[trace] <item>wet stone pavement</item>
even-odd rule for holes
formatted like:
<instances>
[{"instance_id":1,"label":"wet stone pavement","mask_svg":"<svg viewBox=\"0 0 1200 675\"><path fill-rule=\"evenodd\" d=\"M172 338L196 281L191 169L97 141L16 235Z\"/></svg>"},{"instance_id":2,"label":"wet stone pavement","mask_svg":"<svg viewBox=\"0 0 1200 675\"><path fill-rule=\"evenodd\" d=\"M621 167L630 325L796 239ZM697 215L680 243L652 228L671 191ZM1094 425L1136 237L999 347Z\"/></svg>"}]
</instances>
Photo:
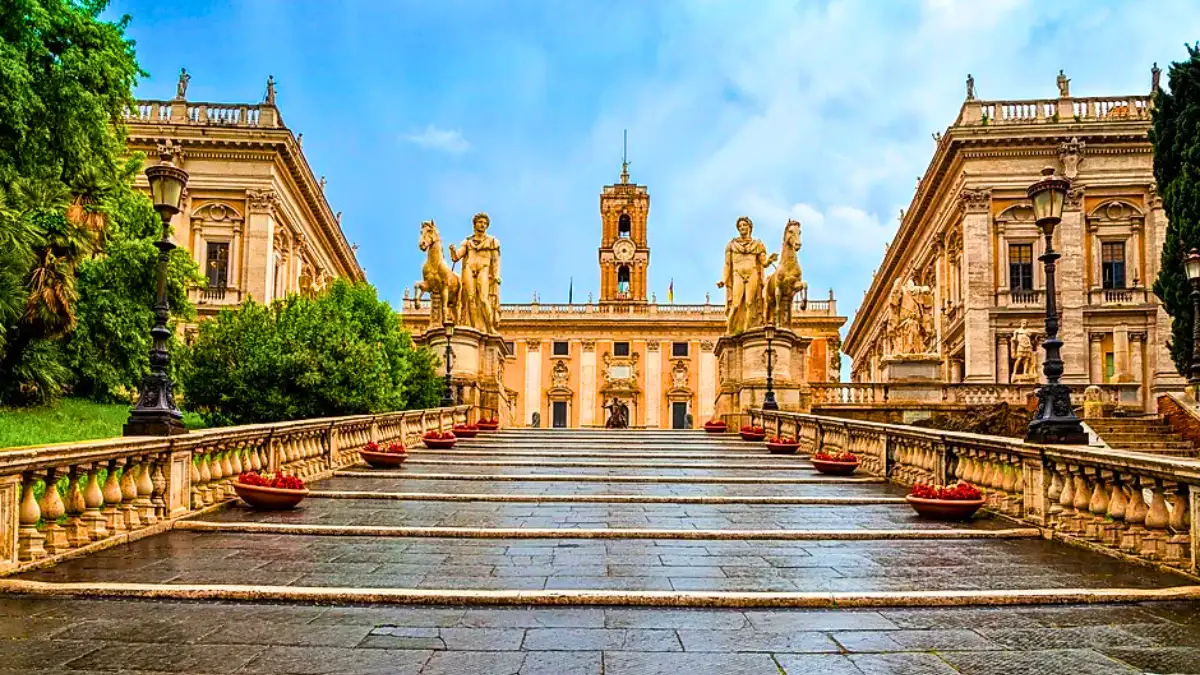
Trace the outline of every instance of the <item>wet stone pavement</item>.
<instances>
[{"instance_id":1,"label":"wet stone pavement","mask_svg":"<svg viewBox=\"0 0 1200 675\"><path fill-rule=\"evenodd\" d=\"M736 504L746 497L831 498L896 498L904 490L880 483L698 483L576 482L577 474L716 479L750 476L815 478L805 457L770 457L760 446L694 434L626 434L608 453L596 433L506 432L462 445L464 451L496 454L413 453L414 458L444 462L408 465L397 473L337 477L314 484L314 490L428 494L429 500L312 497L293 512L261 513L235 504L196 519L226 528L238 523L356 527L394 526L463 528L459 535L430 537L176 530L20 575L21 579L55 583L119 583L500 591L831 592L1161 588L1192 583L1186 579L1037 538L937 539L746 539L740 530L944 532L951 528L983 533L1015 525L993 516L958 525L917 520L905 504ZM1200 602L855 610L432 606L65 598L0 595L0 674L148 672L205 673L640 674L952 673L1012 674L1200 673ZM577 529L718 530L712 539L571 537ZM542 502L543 496L730 497L736 503ZM561 477L547 482L420 479L428 473L486 476L521 474ZM467 537L481 528L563 529L547 538ZM507 452L544 453L544 466L450 464L446 461L503 461ZM477 502L434 501L440 495L484 494ZM695 455L661 459L622 459L623 454ZM627 467L630 462L675 463L679 468ZM598 467L550 467L565 461L610 464ZM696 464L736 463L746 468L695 468ZM487 496L518 495L522 501L486 501ZM565 459L581 452L601 457Z\"/></svg>"}]
</instances>

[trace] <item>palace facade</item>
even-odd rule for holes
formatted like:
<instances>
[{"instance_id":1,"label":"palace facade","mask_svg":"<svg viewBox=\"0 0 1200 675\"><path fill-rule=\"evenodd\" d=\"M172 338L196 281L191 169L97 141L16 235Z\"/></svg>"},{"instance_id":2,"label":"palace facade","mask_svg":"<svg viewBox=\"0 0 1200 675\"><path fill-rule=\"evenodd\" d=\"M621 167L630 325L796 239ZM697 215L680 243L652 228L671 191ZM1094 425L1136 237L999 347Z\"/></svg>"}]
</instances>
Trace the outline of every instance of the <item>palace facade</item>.
<instances>
[{"instance_id":1,"label":"palace facade","mask_svg":"<svg viewBox=\"0 0 1200 675\"><path fill-rule=\"evenodd\" d=\"M285 126L274 99L274 85L269 80L267 99L259 104L227 104L187 101L185 74L175 100L142 100L125 116L128 149L145 153L147 165L157 163L163 148L172 153L174 163L190 173L182 210L173 220L173 241L190 252L206 277L207 284L190 292L201 319L249 298L264 304L292 293L318 290L337 276L359 281L366 278L340 228L340 215L335 215L325 197L323 179L318 181L303 154L299 138ZM148 192L145 175L138 175L137 187Z\"/></svg>"},{"instance_id":2,"label":"palace facade","mask_svg":"<svg viewBox=\"0 0 1200 675\"><path fill-rule=\"evenodd\" d=\"M967 96L954 123L937 138L937 148L847 334L844 349L852 359L852 380L860 384L886 382L888 358L911 348L897 343L897 295L901 288L924 289L931 295L928 340L922 350L939 360L942 383L1015 384L1017 349L1031 330L1036 350L1044 321L1045 279L1038 257L1045 248L1025 192L1047 166L1072 180L1062 221L1054 233L1054 248L1062 254L1056 276L1065 382L1074 385L1100 384L1128 407L1153 408L1153 392L1182 386L1168 353L1169 319L1150 287L1158 272L1167 222L1153 176L1152 149L1148 137L1151 96L1071 97L1069 80L1059 74L1059 97L1035 100L976 100L973 80L968 79ZM1040 381L1043 352L1038 348L1036 381ZM1158 87L1158 70L1152 74L1152 91Z\"/></svg>"},{"instance_id":3,"label":"palace facade","mask_svg":"<svg viewBox=\"0 0 1200 675\"><path fill-rule=\"evenodd\" d=\"M720 389L715 344L726 331L725 304L661 304L647 293L650 257L649 228L650 195L646 186L631 183L625 166L617 183L603 187L600 197L599 262L600 292L599 301L576 304L501 304L499 329L507 352L500 367L507 408L499 413L508 426L527 426L535 424L550 427L603 427L607 418L606 403L618 398L628 407L631 427L680 428L699 425L713 415ZM832 290L828 298L796 304L791 329L810 340L806 361L806 379L813 383L839 380L839 335L846 318L838 316ZM417 335L430 329L430 304L408 296L407 290L402 312L405 326Z\"/></svg>"}]
</instances>

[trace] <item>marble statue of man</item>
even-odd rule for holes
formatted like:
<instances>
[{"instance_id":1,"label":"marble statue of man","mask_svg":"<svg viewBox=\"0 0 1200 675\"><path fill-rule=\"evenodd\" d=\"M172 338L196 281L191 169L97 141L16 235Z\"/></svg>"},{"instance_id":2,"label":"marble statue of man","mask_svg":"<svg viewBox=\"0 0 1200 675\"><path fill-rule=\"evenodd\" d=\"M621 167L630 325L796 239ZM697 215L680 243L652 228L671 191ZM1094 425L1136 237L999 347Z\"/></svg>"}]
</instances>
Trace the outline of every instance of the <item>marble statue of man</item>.
<instances>
[{"instance_id":1,"label":"marble statue of man","mask_svg":"<svg viewBox=\"0 0 1200 675\"><path fill-rule=\"evenodd\" d=\"M727 334L736 335L763 324L764 315L763 271L777 259L777 254L768 255L765 243L752 237L753 223L749 217L743 216L736 221L739 236L731 240L726 248L723 278L717 286L726 290Z\"/></svg>"},{"instance_id":2,"label":"marble statue of man","mask_svg":"<svg viewBox=\"0 0 1200 675\"><path fill-rule=\"evenodd\" d=\"M1032 339L1033 331L1027 328L1027 320L1022 320L1020 327L1014 331L1010 341L1010 346L1013 357L1011 380L1014 384L1033 383L1038 380L1035 368L1036 362Z\"/></svg>"},{"instance_id":3,"label":"marble statue of man","mask_svg":"<svg viewBox=\"0 0 1200 675\"><path fill-rule=\"evenodd\" d=\"M488 214L480 212L473 217L474 232L457 247L451 244L449 250L452 262L463 261L459 299L459 320L460 324L491 334L498 333L500 270L500 245L496 238L487 234L490 223Z\"/></svg>"}]
</instances>

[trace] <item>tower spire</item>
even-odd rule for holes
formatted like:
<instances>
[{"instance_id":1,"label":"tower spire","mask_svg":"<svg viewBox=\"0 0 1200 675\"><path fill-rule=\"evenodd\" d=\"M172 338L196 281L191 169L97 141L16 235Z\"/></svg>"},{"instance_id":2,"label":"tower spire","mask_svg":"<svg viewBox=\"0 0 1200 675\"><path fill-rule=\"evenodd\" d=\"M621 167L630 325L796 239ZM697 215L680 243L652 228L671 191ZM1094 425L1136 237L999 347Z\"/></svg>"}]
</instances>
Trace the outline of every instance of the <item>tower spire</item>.
<instances>
[{"instance_id":1,"label":"tower spire","mask_svg":"<svg viewBox=\"0 0 1200 675\"><path fill-rule=\"evenodd\" d=\"M622 162L621 183L626 185L629 181L629 175L628 170L629 162L627 158L627 130L623 130L623 145Z\"/></svg>"}]
</instances>

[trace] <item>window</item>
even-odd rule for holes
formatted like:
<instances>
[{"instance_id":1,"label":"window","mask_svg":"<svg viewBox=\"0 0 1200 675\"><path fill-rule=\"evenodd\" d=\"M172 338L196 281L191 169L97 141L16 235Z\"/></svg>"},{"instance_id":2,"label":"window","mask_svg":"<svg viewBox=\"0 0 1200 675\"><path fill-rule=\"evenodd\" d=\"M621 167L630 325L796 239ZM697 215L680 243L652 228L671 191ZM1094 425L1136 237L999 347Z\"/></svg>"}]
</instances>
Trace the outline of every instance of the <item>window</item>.
<instances>
[{"instance_id":1,"label":"window","mask_svg":"<svg viewBox=\"0 0 1200 675\"><path fill-rule=\"evenodd\" d=\"M1102 284L1104 289L1125 289L1125 242L1102 242Z\"/></svg>"},{"instance_id":2,"label":"window","mask_svg":"<svg viewBox=\"0 0 1200 675\"><path fill-rule=\"evenodd\" d=\"M569 356L569 342L565 341L555 341L552 348L554 356Z\"/></svg>"},{"instance_id":3,"label":"window","mask_svg":"<svg viewBox=\"0 0 1200 675\"><path fill-rule=\"evenodd\" d=\"M614 355L617 356L627 357L630 353L630 346L629 342L615 342L613 350Z\"/></svg>"},{"instance_id":4,"label":"window","mask_svg":"<svg viewBox=\"0 0 1200 675\"><path fill-rule=\"evenodd\" d=\"M209 242L206 249L206 262L205 271L209 288L216 289L223 289L227 286L228 278L228 265L229 243L223 242Z\"/></svg>"},{"instance_id":5,"label":"window","mask_svg":"<svg viewBox=\"0 0 1200 675\"><path fill-rule=\"evenodd\" d=\"M617 290L619 294L628 294L630 289L630 267L623 265L617 269Z\"/></svg>"},{"instance_id":6,"label":"window","mask_svg":"<svg viewBox=\"0 0 1200 675\"><path fill-rule=\"evenodd\" d=\"M622 214L619 219L618 228L618 236L622 238L627 238L631 237L631 217L627 214Z\"/></svg>"},{"instance_id":7,"label":"window","mask_svg":"<svg viewBox=\"0 0 1200 675\"><path fill-rule=\"evenodd\" d=\"M1033 267L1032 244L1026 243L1024 244L1009 244L1009 261L1010 291L1033 291Z\"/></svg>"},{"instance_id":8,"label":"window","mask_svg":"<svg viewBox=\"0 0 1200 675\"><path fill-rule=\"evenodd\" d=\"M686 342L672 342L672 357L687 357L689 354L689 344Z\"/></svg>"},{"instance_id":9,"label":"window","mask_svg":"<svg viewBox=\"0 0 1200 675\"><path fill-rule=\"evenodd\" d=\"M1106 352L1104 355L1104 382L1110 382L1114 379L1115 373L1115 361L1113 352Z\"/></svg>"},{"instance_id":10,"label":"window","mask_svg":"<svg viewBox=\"0 0 1200 675\"><path fill-rule=\"evenodd\" d=\"M504 346L508 356L515 356L516 353L515 348L515 343L512 341L505 341Z\"/></svg>"}]
</instances>

